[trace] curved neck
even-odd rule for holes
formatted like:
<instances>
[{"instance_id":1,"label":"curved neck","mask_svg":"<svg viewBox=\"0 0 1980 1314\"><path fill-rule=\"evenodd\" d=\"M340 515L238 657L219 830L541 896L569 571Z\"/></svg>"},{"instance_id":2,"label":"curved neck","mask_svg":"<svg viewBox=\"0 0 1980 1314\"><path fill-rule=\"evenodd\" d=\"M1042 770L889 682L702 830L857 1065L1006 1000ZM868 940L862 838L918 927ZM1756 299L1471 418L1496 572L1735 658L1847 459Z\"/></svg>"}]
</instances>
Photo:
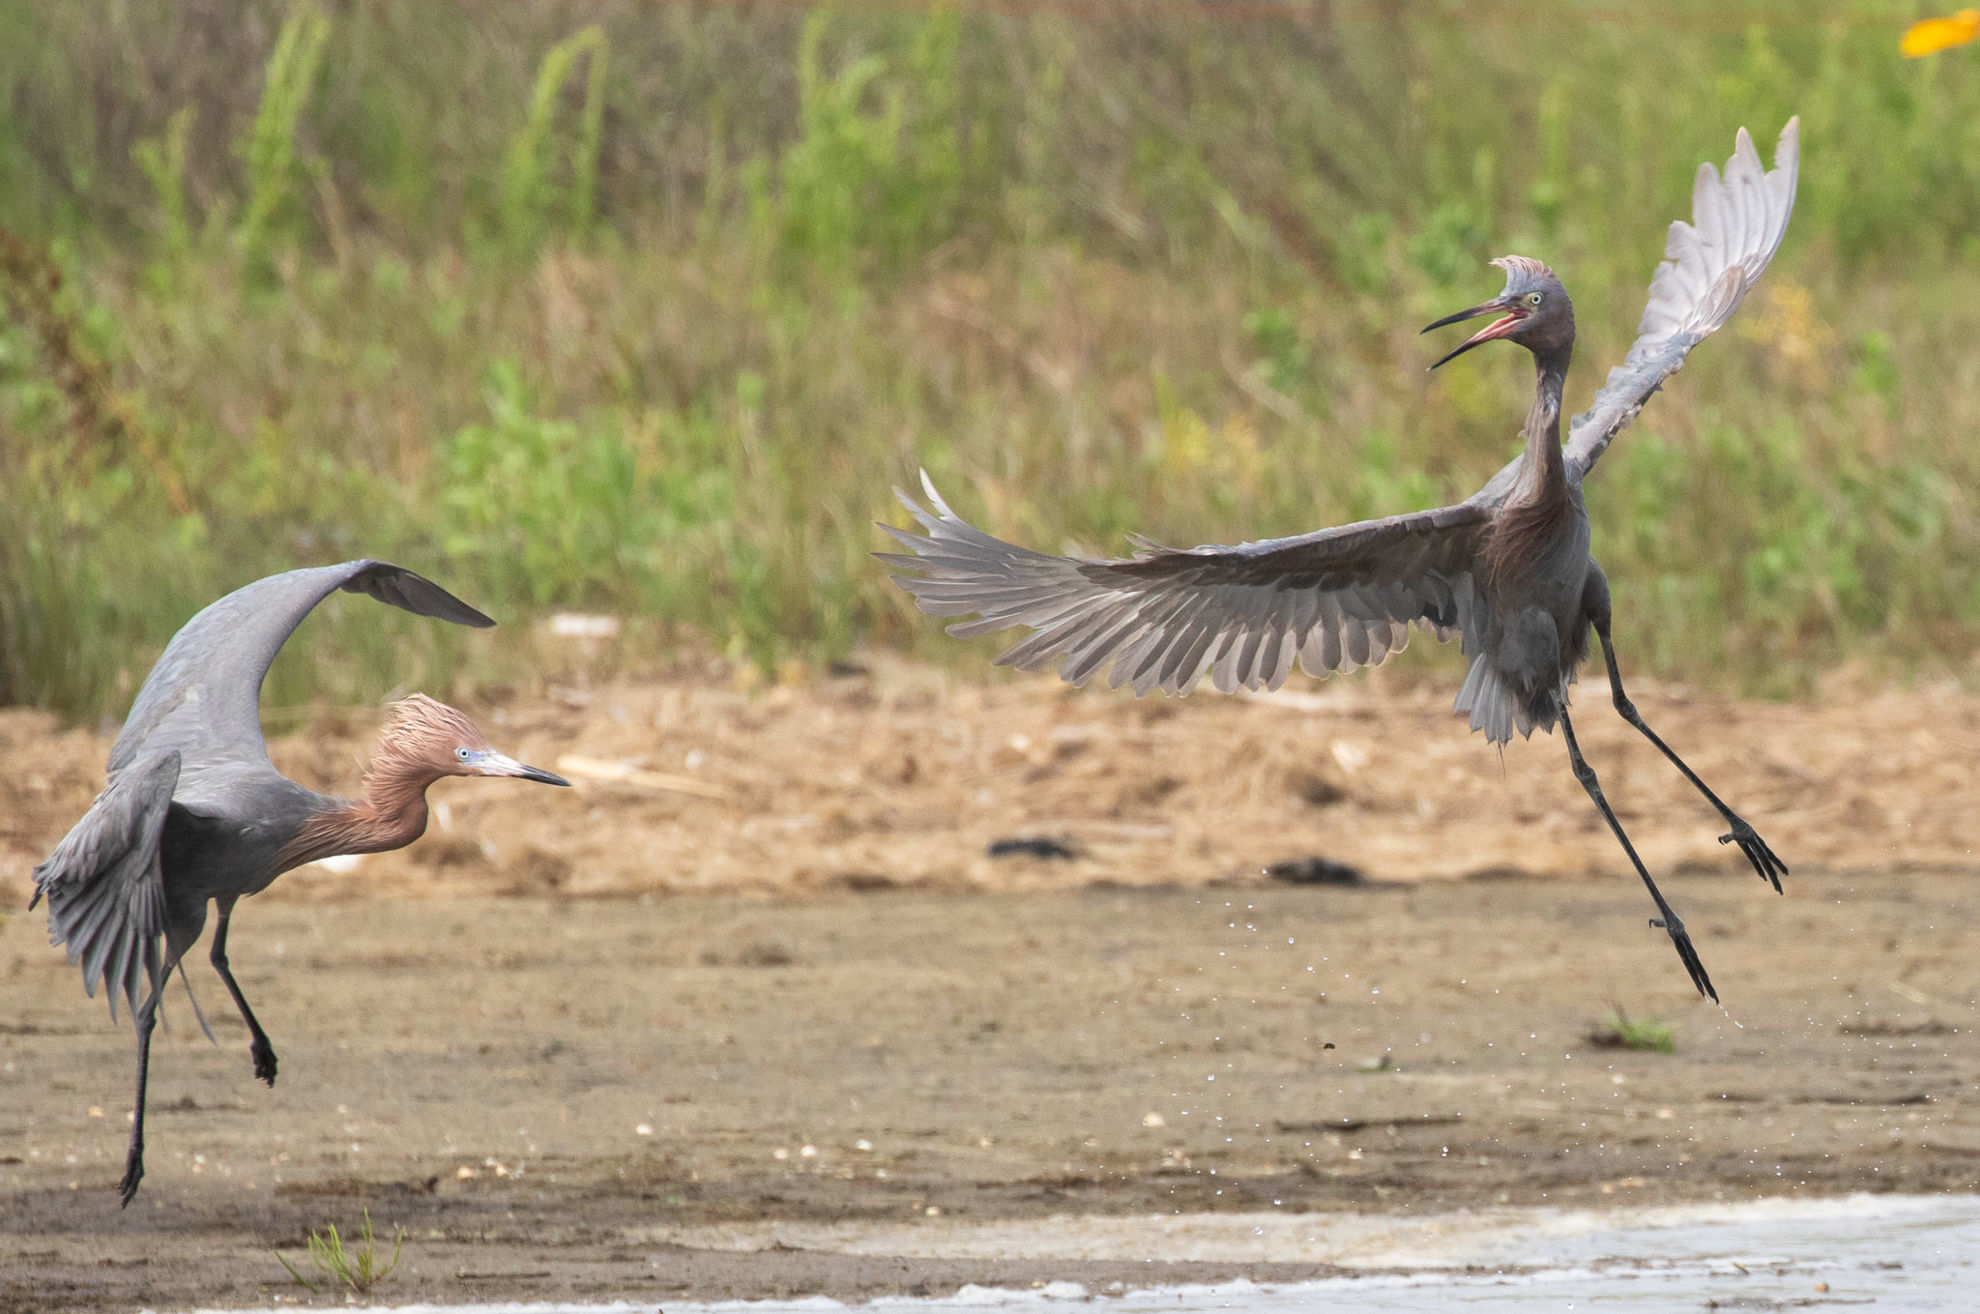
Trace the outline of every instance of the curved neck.
<instances>
[{"instance_id":1,"label":"curved neck","mask_svg":"<svg viewBox=\"0 0 1980 1314\"><path fill-rule=\"evenodd\" d=\"M403 847L422 836L429 816L424 790L443 773L382 752L375 756L363 777L361 797L354 799L327 798L277 856L278 870L285 870L332 856L381 852Z\"/></svg>"},{"instance_id":2,"label":"curved neck","mask_svg":"<svg viewBox=\"0 0 1980 1314\"><path fill-rule=\"evenodd\" d=\"M1488 577L1495 587L1517 581L1539 566L1573 516L1573 498L1567 481L1560 435L1560 406L1572 343L1535 354L1538 377L1535 398L1522 431L1527 445L1517 484L1501 506L1485 550Z\"/></svg>"},{"instance_id":3,"label":"curved neck","mask_svg":"<svg viewBox=\"0 0 1980 1314\"><path fill-rule=\"evenodd\" d=\"M1571 342L1557 349L1535 352L1536 393L1521 433L1526 442L1526 462L1516 501L1536 500L1565 485L1565 470L1561 440L1561 405L1572 349Z\"/></svg>"},{"instance_id":4,"label":"curved neck","mask_svg":"<svg viewBox=\"0 0 1980 1314\"><path fill-rule=\"evenodd\" d=\"M422 835L429 818L425 789L440 776L427 768L392 767L381 769L376 761L363 779L363 796L343 811L363 828L352 837L363 846L342 850L347 853L378 852L403 847Z\"/></svg>"}]
</instances>

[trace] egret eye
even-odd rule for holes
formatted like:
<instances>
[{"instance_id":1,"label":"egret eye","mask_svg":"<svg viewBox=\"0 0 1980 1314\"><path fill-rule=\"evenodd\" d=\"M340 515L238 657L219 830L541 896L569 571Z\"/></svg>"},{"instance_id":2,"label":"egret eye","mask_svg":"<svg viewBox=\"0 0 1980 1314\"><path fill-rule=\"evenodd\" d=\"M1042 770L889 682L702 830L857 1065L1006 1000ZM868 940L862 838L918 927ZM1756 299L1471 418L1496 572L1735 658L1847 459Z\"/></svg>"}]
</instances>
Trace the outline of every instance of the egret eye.
<instances>
[{"instance_id":1,"label":"egret eye","mask_svg":"<svg viewBox=\"0 0 1980 1314\"><path fill-rule=\"evenodd\" d=\"M1540 306L1542 302L1542 293L1535 292L1528 295L1527 300L1530 305L1536 308Z\"/></svg>"},{"instance_id":2,"label":"egret eye","mask_svg":"<svg viewBox=\"0 0 1980 1314\"><path fill-rule=\"evenodd\" d=\"M469 750L465 747L456 748L456 755L459 760L466 762L469 757Z\"/></svg>"}]
</instances>

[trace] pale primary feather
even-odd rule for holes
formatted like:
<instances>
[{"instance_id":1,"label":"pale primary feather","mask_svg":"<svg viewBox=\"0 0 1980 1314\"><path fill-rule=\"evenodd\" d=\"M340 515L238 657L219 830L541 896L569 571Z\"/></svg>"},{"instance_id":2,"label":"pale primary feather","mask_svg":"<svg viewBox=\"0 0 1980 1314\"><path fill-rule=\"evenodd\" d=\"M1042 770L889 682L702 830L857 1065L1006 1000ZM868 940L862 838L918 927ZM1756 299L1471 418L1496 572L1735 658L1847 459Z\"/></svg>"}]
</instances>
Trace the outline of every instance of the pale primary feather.
<instances>
[{"instance_id":1,"label":"pale primary feather","mask_svg":"<svg viewBox=\"0 0 1980 1314\"><path fill-rule=\"evenodd\" d=\"M1745 128L1738 130L1735 152L1722 175L1709 163L1701 164L1695 179L1692 222L1675 221L1670 225L1665 259L1654 273L1637 337L1622 364L1613 368L1588 410L1573 420L1566 449L1570 478L1581 479L1659 387L1681 367L1689 351L1728 320L1767 267L1784 238L1794 204L1798 175L1798 118L1790 118L1779 137L1772 170L1765 170Z\"/></svg>"}]
</instances>

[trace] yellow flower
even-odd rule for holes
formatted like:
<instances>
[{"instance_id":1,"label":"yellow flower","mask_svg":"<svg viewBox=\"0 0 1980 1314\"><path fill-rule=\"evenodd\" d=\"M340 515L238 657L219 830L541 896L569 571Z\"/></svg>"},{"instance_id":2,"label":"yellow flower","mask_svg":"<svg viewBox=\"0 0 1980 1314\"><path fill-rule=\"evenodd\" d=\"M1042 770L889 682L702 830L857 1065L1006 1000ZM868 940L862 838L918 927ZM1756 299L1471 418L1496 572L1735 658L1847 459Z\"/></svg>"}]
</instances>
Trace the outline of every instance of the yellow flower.
<instances>
[{"instance_id":1,"label":"yellow flower","mask_svg":"<svg viewBox=\"0 0 1980 1314\"><path fill-rule=\"evenodd\" d=\"M1980 35L1980 10L1968 8L1948 17L1923 19L1907 30L1900 42L1900 53L1907 58L1917 58L1972 41Z\"/></svg>"}]
</instances>

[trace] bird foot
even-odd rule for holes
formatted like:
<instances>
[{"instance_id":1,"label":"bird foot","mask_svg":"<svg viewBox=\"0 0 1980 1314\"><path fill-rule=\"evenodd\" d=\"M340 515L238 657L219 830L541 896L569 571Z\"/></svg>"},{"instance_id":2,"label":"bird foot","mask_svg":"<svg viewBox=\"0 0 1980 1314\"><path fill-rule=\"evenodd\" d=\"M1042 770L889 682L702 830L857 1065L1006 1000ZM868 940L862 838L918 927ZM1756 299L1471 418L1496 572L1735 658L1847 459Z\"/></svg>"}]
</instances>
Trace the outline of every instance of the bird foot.
<instances>
[{"instance_id":1,"label":"bird foot","mask_svg":"<svg viewBox=\"0 0 1980 1314\"><path fill-rule=\"evenodd\" d=\"M251 1046L251 1054L256 1078L272 1088L275 1083L277 1072L277 1058L270 1044L265 1039L255 1041Z\"/></svg>"},{"instance_id":2,"label":"bird foot","mask_svg":"<svg viewBox=\"0 0 1980 1314\"><path fill-rule=\"evenodd\" d=\"M1771 884L1777 893L1783 892L1781 877L1789 874L1789 869L1750 825L1736 815L1727 814L1731 830L1718 838L1721 844L1736 843L1760 876Z\"/></svg>"},{"instance_id":3,"label":"bird foot","mask_svg":"<svg viewBox=\"0 0 1980 1314\"><path fill-rule=\"evenodd\" d=\"M127 1157L127 1166L119 1185L120 1207L128 1207L137 1192L144 1173L142 1145L137 1145L132 1147Z\"/></svg>"},{"instance_id":4,"label":"bird foot","mask_svg":"<svg viewBox=\"0 0 1980 1314\"><path fill-rule=\"evenodd\" d=\"M1710 998L1715 1004L1721 1002L1681 920L1674 915L1668 913L1664 918L1650 918L1650 925L1655 928L1665 930L1670 936L1681 960L1689 973L1692 982L1702 995Z\"/></svg>"}]
</instances>

